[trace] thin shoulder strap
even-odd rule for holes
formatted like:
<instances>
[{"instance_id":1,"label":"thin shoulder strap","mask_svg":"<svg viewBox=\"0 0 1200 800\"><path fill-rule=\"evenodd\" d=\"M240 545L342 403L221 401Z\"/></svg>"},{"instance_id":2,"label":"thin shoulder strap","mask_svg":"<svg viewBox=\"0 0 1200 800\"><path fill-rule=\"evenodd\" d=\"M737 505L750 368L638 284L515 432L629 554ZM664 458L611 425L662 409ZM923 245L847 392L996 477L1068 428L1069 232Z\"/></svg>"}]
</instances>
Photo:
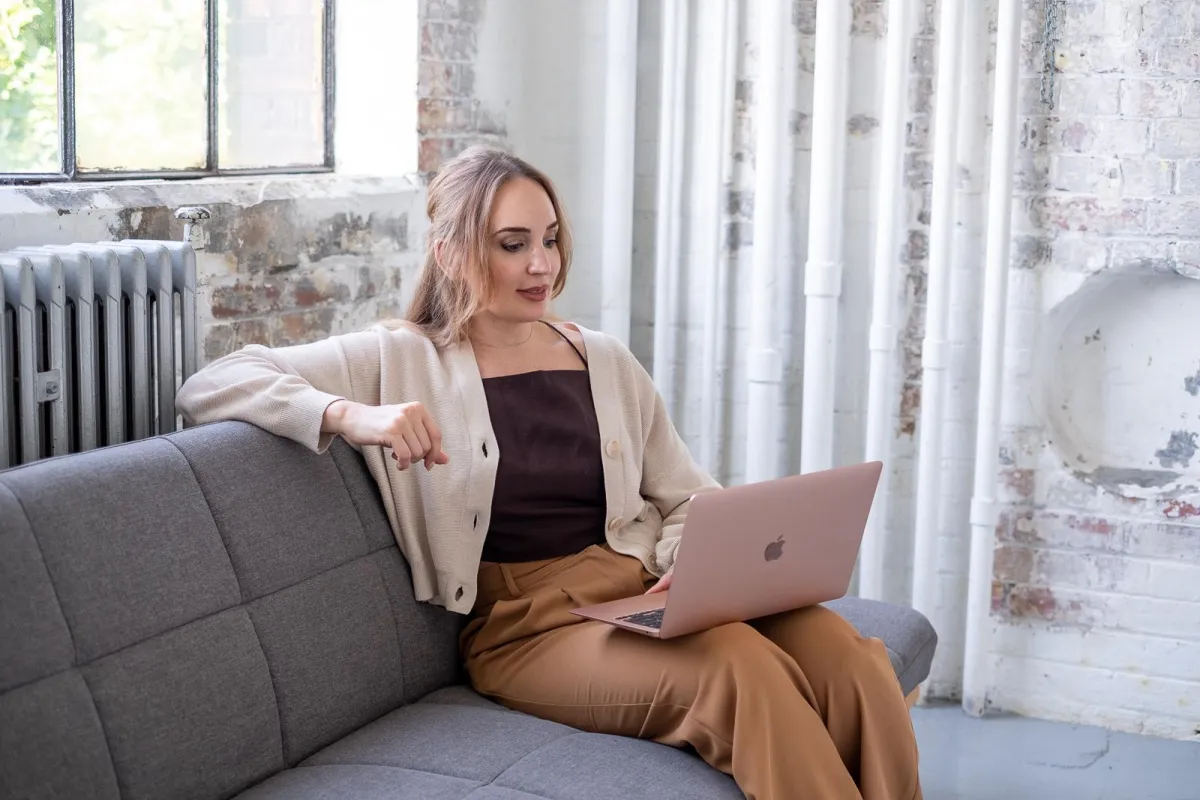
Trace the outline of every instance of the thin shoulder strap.
<instances>
[{"instance_id":1,"label":"thin shoulder strap","mask_svg":"<svg viewBox=\"0 0 1200 800\"><path fill-rule=\"evenodd\" d=\"M544 324L564 339L577 354L585 366L589 366L587 360L583 354L569 338L555 326L544 320L539 320Z\"/></svg>"}]
</instances>

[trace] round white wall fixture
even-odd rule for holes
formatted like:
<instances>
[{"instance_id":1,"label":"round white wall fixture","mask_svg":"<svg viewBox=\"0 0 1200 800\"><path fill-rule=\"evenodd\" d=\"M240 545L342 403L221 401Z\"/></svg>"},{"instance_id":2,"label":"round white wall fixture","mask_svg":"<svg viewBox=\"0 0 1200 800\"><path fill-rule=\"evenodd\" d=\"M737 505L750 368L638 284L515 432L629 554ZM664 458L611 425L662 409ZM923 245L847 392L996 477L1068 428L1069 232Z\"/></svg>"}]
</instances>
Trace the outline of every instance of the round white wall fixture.
<instances>
[{"instance_id":1,"label":"round white wall fixture","mask_svg":"<svg viewBox=\"0 0 1200 800\"><path fill-rule=\"evenodd\" d=\"M1111 492L1130 498L1173 498L1200 492L1200 282L1177 273L1140 270L1113 270L1092 276L1075 292L1050 310L1043 322L1035 351L1033 400L1046 425L1049 444L1067 468L1081 478Z\"/></svg>"}]
</instances>

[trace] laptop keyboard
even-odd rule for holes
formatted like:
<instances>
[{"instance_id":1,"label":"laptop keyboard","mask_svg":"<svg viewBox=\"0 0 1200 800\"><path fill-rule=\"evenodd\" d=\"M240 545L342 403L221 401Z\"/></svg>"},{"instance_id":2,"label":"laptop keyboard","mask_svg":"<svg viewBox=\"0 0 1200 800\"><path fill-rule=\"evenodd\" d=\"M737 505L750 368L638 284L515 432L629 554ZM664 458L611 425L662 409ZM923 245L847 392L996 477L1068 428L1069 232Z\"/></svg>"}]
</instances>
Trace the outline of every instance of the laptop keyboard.
<instances>
[{"instance_id":1,"label":"laptop keyboard","mask_svg":"<svg viewBox=\"0 0 1200 800\"><path fill-rule=\"evenodd\" d=\"M622 621L654 629L659 629L661 628L665 607L618 617L615 619Z\"/></svg>"}]
</instances>

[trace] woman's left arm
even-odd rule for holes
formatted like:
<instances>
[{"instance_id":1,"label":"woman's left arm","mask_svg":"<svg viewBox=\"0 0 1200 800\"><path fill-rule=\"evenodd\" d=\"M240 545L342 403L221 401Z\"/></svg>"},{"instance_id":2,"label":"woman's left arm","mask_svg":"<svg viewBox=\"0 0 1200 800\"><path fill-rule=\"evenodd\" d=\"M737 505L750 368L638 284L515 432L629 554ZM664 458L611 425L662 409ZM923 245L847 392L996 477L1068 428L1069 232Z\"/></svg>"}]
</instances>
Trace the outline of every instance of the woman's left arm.
<instances>
[{"instance_id":1,"label":"woman's left arm","mask_svg":"<svg viewBox=\"0 0 1200 800\"><path fill-rule=\"evenodd\" d=\"M669 572L673 565L690 499L697 492L721 488L713 477L696 463L669 416L664 402L645 369L630 355L633 361L643 422L643 445L641 495L655 506L663 518L662 530L656 548L656 561L661 573Z\"/></svg>"}]
</instances>

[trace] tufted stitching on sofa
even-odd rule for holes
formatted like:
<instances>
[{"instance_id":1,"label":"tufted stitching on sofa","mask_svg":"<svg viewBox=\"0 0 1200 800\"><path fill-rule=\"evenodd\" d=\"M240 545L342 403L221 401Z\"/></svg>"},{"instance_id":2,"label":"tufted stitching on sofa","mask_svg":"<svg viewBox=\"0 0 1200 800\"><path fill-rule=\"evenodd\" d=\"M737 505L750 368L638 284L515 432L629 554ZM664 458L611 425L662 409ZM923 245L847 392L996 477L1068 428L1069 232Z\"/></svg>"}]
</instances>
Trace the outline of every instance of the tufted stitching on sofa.
<instances>
[{"instance_id":1,"label":"tufted stitching on sofa","mask_svg":"<svg viewBox=\"0 0 1200 800\"><path fill-rule=\"evenodd\" d=\"M78 668L78 649L70 622L66 616L58 589L48 565L37 531L31 521L20 497L7 486L4 482L0 480L0 487L10 495L21 510L38 551L49 584L54 594L57 605L72 644L72 666L60 671L41 676L22 684L9 687L5 691L10 692L22 686L48 679L67 672L77 671L86 689L104 740L105 750L108 755L114 781L121 797L125 795L113 756L109 733L96 703L94 693L84 674Z\"/></svg>"},{"instance_id":2,"label":"tufted stitching on sofa","mask_svg":"<svg viewBox=\"0 0 1200 800\"><path fill-rule=\"evenodd\" d=\"M208 510L218 537L222 544L230 564L230 568L237 582L239 597L241 601L239 605L244 611L253 631L270 678L273 698L279 728L280 744L280 764L286 764L284 742L285 738L280 707L276 673L266 652L252 614L245 609L246 599L236 567L233 562L229 547L221 528L212 512L208 497L196 474L195 469L187 455L170 436L164 437L180 454L187 465ZM228 608L214 613L223 613ZM192 624L200 620L193 620Z\"/></svg>"}]
</instances>

